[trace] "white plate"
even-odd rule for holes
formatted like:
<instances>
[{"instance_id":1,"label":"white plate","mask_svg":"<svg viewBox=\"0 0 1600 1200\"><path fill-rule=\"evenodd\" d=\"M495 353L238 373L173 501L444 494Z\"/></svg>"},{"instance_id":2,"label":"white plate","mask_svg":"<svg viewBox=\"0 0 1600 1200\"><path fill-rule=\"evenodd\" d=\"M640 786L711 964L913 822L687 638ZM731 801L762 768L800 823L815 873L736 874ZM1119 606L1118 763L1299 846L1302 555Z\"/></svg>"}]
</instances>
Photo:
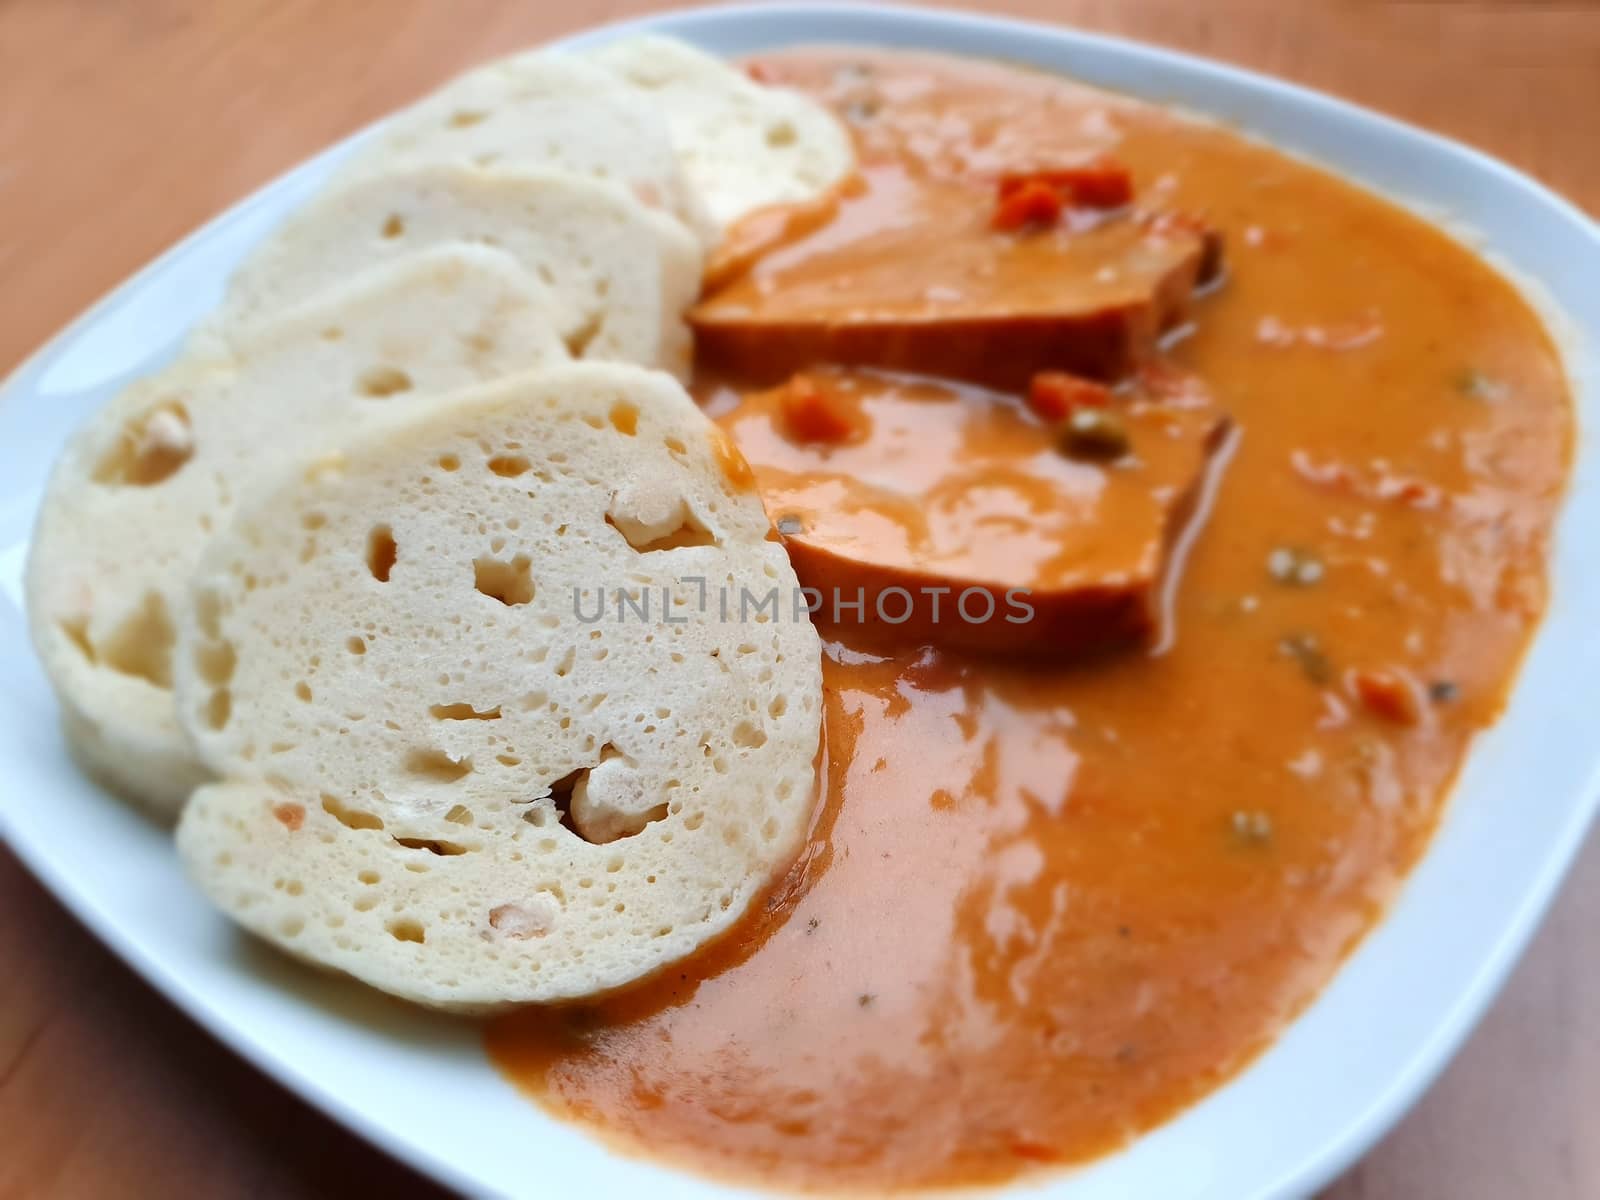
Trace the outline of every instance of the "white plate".
<instances>
[{"instance_id":1,"label":"white plate","mask_svg":"<svg viewBox=\"0 0 1600 1200\"><path fill-rule=\"evenodd\" d=\"M1313 1007L1245 1074L1124 1152L1018 1192L1084 1200L1133 1196L1242 1198L1301 1195L1321 1185L1368 1147L1426 1087L1483 1011L1535 927L1588 825L1600 787L1591 700L1600 669L1600 555L1584 552L1600 543L1600 364L1600 232L1583 214L1525 177L1482 155L1372 113L1284 83L1153 48L1061 29L957 15L827 5L695 11L585 34L589 43L648 26L729 54L812 40L918 46L1024 61L1219 116L1388 192L1444 211L1483 232L1493 252L1546 290L1584 336L1568 348L1583 424L1578 462L1556 541L1551 606L1503 721L1476 746L1439 835L1394 908ZM95 307L14 375L0 396L0 757L4 828L12 847L66 906L139 972L221 1040L328 1113L419 1169L470 1193L676 1197L742 1194L611 1152L517 1096L486 1062L474 1026L407 1011L294 967L239 937L185 883L165 835L83 781L65 757L49 691L27 645L19 583L31 518L49 464L70 428L128 379L160 365L194 319L214 305L228 270L271 224L314 189L346 146L304 164L180 244Z\"/></svg>"}]
</instances>

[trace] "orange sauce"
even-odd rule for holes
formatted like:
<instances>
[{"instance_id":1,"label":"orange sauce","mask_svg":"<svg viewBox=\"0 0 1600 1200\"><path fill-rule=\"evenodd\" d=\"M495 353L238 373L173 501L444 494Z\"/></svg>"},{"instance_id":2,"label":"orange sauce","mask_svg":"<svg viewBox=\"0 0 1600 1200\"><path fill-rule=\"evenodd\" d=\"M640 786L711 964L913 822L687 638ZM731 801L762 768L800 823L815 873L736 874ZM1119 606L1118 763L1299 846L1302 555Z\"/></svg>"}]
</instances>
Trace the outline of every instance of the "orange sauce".
<instances>
[{"instance_id":1,"label":"orange sauce","mask_svg":"<svg viewBox=\"0 0 1600 1200\"><path fill-rule=\"evenodd\" d=\"M1206 215L1228 238L1229 281L1195 306L1196 331L1171 351L1177 365L1202 377L1240 430L1238 445L1176 592L1175 639L1161 649L1068 666L1018 665L939 649L869 654L849 626L825 629L827 793L818 824L794 870L730 937L643 987L581 1009L523 1014L493 1023L487 1039L496 1064L540 1102L626 1147L721 1175L797 1188L876 1189L997 1182L1108 1152L1190 1104L1246 1065L1324 985L1425 848L1471 738L1497 715L1544 600L1545 543L1570 456L1571 407L1557 357L1540 322L1512 287L1457 243L1393 205L1231 132L1123 101L1096 101L1072 84L985 63L829 49L773 56L765 69L853 117L865 163L918 146L956 173L975 160L1003 169L1083 147L1129 164L1139 192ZM1424 703L1400 721L1361 674L1415 681Z\"/></svg>"}]
</instances>

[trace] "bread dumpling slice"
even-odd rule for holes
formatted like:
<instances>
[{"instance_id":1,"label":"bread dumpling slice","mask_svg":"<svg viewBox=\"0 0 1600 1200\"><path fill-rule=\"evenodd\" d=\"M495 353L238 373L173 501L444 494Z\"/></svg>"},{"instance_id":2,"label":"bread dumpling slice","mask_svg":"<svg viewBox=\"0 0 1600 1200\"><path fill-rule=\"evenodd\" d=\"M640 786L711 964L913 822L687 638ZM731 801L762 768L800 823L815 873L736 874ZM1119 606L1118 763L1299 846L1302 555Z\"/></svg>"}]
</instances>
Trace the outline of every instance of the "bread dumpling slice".
<instances>
[{"instance_id":1,"label":"bread dumpling slice","mask_svg":"<svg viewBox=\"0 0 1600 1200\"><path fill-rule=\"evenodd\" d=\"M62 703L68 742L90 771L119 791L170 820L202 773L175 721L171 691L171 652L187 579L207 538L226 525L228 513L252 480L338 430L464 386L567 357L550 321L548 291L506 255L487 248L457 246L397 260L272 323L212 343L119 394L70 439L46 488L30 551L26 585L33 642Z\"/></svg>"},{"instance_id":2,"label":"bread dumpling slice","mask_svg":"<svg viewBox=\"0 0 1600 1200\"><path fill-rule=\"evenodd\" d=\"M684 171L719 226L724 229L749 213L771 205L815 199L839 183L854 169L855 155L849 135L826 109L797 91L759 84L738 68L679 40L657 35L643 35L615 41L589 53L593 61L633 85L666 117Z\"/></svg>"},{"instance_id":3,"label":"bread dumpling slice","mask_svg":"<svg viewBox=\"0 0 1600 1200\"><path fill-rule=\"evenodd\" d=\"M288 218L237 271L209 328L225 330L266 319L361 270L440 244L475 243L503 249L550 288L555 329L574 358L632 362L687 374L691 345L682 313L699 291L702 253L698 241L677 220L645 207L616 188L557 170L508 170L491 175L467 167L433 166L380 171L327 189Z\"/></svg>"},{"instance_id":4,"label":"bread dumpling slice","mask_svg":"<svg viewBox=\"0 0 1600 1200\"><path fill-rule=\"evenodd\" d=\"M184 811L176 840L186 867L223 912L287 951L419 1004L467 1012L570 999L618 988L682 957L729 927L792 860L812 817L820 727L820 649L787 560L737 454L669 376L637 368L573 363L486 386L435 410L362 432L259 497L206 552L179 640L179 712L218 783L200 787Z\"/></svg>"},{"instance_id":5,"label":"bread dumpling slice","mask_svg":"<svg viewBox=\"0 0 1600 1200\"><path fill-rule=\"evenodd\" d=\"M665 121L646 99L605 69L576 57L538 51L490 63L466 73L386 121L367 148L342 170L342 178L400 166L453 165L478 168L490 173L527 168L555 169L619 186L645 205L675 217L697 236L710 239L710 217L683 177Z\"/></svg>"}]
</instances>

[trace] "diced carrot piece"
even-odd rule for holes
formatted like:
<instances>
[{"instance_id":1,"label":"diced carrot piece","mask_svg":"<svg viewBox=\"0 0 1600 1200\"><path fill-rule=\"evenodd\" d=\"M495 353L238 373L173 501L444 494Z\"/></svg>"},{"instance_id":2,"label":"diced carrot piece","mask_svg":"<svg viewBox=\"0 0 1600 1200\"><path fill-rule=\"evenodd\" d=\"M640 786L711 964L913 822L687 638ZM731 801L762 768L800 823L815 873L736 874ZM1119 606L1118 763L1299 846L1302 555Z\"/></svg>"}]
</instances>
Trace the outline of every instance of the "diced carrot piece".
<instances>
[{"instance_id":1,"label":"diced carrot piece","mask_svg":"<svg viewBox=\"0 0 1600 1200\"><path fill-rule=\"evenodd\" d=\"M1409 726L1419 723L1423 710L1422 690L1401 672L1384 669L1359 669L1352 672L1350 682L1355 695L1367 709L1376 715L1398 724Z\"/></svg>"},{"instance_id":2,"label":"diced carrot piece","mask_svg":"<svg viewBox=\"0 0 1600 1200\"><path fill-rule=\"evenodd\" d=\"M1105 385L1066 372L1045 371L1034 375L1030 383L1027 399L1028 406L1044 420L1053 422L1066 420L1075 409L1086 407L1102 408L1110 404L1111 392Z\"/></svg>"},{"instance_id":3,"label":"diced carrot piece","mask_svg":"<svg viewBox=\"0 0 1600 1200\"><path fill-rule=\"evenodd\" d=\"M1041 183L1055 190L1062 199L1080 207L1103 209L1120 208L1131 203L1134 195L1132 176L1127 167L1111 159L1104 158L1076 166L1004 174L1000 181L1001 198L1032 183Z\"/></svg>"},{"instance_id":4,"label":"diced carrot piece","mask_svg":"<svg viewBox=\"0 0 1600 1200\"><path fill-rule=\"evenodd\" d=\"M1030 226L1050 226L1060 218L1063 208L1061 195L1047 183L1031 181L1002 194L994 212L991 223L994 230L1015 231Z\"/></svg>"},{"instance_id":5,"label":"diced carrot piece","mask_svg":"<svg viewBox=\"0 0 1600 1200\"><path fill-rule=\"evenodd\" d=\"M1062 173L1056 182L1069 188L1074 203L1086 207L1106 209L1123 207L1131 203L1134 195L1131 172L1123 165L1105 159L1089 166Z\"/></svg>"},{"instance_id":6,"label":"diced carrot piece","mask_svg":"<svg viewBox=\"0 0 1600 1200\"><path fill-rule=\"evenodd\" d=\"M773 83L777 75L769 64L759 61L752 61L746 64L745 69L747 76L757 83L768 84Z\"/></svg>"},{"instance_id":7,"label":"diced carrot piece","mask_svg":"<svg viewBox=\"0 0 1600 1200\"><path fill-rule=\"evenodd\" d=\"M785 434L794 442L840 443L850 438L857 430L857 423L837 396L819 387L814 380L802 375L792 379L784 387L780 402L780 408Z\"/></svg>"}]
</instances>

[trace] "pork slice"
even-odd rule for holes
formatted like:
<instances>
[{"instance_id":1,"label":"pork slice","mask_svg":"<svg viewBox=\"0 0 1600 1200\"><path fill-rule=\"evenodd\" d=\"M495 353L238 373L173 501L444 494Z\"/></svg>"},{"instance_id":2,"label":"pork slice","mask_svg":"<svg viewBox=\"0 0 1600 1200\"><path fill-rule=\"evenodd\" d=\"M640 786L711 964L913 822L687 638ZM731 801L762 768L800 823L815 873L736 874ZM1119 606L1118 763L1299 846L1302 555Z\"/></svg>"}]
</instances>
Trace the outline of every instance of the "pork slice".
<instances>
[{"instance_id":1,"label":"pork slice","mask_svg":"<svg viewBox=\"0 0 1600 1200\"><path fill-rule=\"evenodd\" d=\"M700 362L768 384L816 363L867 365L906 370L1019 391L1038 370L1058 369L1106 380L1120 379L1153 355L1160 335L1188 321L1194 290L1219 270L1219 238L1197 222L1156 220L1135 212L1072 215L1052 227L1002 231L991 228L989 203L968 188L925 183L896 189L880 180L840 204L838 216L757 260L748 270L716 288L689 312ZM886 208L904 207L904 219L894 219Z\"/></svg>"},{"instance_id":2,"label":"pork slice","mask_svg":"<svg viewBox=\"0 0 1600 1200\"><path fill-rule=\"evenodd\" d=\"M746 458L802 585L820 592L819 625L863 623L888 642L941 645L993 653L1070 658L1154 641L1163 633L1163 589L1174 579L1175 548L1206 507L1200 503L1227 441L1229 418L1196 380L1165 374L1161 386L1127 387L1113 396L1110 409L1127 432L1128 453L1106 457L1075 457L1061 448L1061 431L1013 398L962 385L869 371L816 369L782 387L745 396L719 417ZM797 423L790 402L798 386L826 396L834 422Z\"/></svg>"}]
</instances>

